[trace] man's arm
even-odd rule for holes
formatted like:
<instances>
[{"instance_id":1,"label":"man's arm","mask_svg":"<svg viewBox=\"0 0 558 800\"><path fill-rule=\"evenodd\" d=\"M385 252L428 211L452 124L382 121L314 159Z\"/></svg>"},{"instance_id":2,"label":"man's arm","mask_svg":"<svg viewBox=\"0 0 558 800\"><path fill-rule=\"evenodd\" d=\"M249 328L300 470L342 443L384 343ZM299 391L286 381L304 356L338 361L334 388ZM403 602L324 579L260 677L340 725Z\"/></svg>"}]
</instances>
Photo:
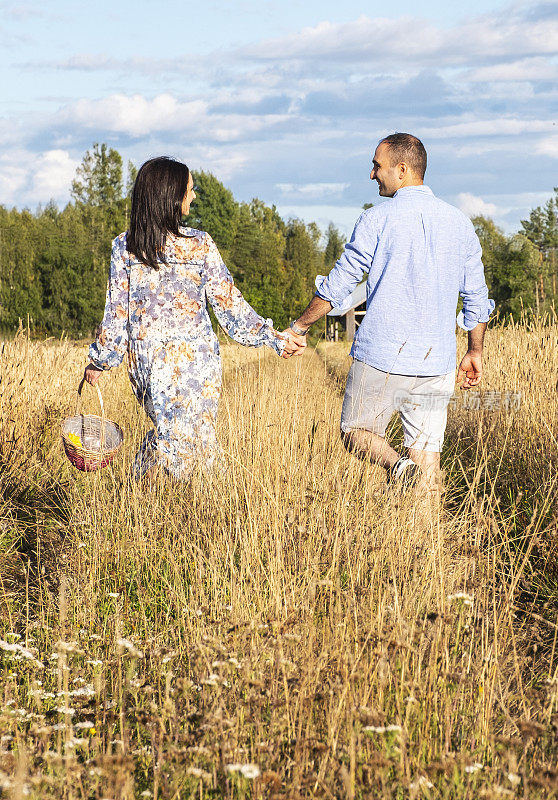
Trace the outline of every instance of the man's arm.
<instances>
[{"instance_id":1,"label":"man's arm","mask_svg":"<svg viewBox=\"0 0 558 800\"><path fill-rule=\"evenodd\" d=\"M312 324L320 319L332 309L333 305L328 301L323 299L316 294L312 299L303 313L293 324L295 327L290 326L294 333L300 336L304 336Z\"/></svg>"},{"instance_id":2,"label":"man's arm","mask_svg":"<svg viewBox=\"0 0 558 800\"><path fill-rule=\"evenodd\" d=\"M459 366L457 381L458 385L463 389L468 389L479 384L482 377L482 355L485 332L488 323L483 322L477 324L474 328L468 331L468 349Z\"/></svg>"}]
</instances>

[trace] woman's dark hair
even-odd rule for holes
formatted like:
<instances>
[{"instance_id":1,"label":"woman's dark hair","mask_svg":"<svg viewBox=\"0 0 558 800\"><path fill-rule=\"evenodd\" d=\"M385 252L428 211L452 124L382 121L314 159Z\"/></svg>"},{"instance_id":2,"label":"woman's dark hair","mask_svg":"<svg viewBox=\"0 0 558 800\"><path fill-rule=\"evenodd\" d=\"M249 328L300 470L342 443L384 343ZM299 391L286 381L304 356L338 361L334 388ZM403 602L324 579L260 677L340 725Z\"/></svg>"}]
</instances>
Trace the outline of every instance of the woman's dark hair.
<instances>
[{"instance_id":1,"label":"woman's dark hair","mask_svg":"<svg viewBox=\"0 0 558 800\"><path fill-rule=\"evenodd\" d=\"M182 215L182 203L187 190L190 172L187 166L169 157L158 157L149 160L143 164L139 170L132 190L130 222L127 234L127 250L142 262L153 268L158 268L158 261L163 260L167 234L180 235L179 228Z\"/></svg>"}]
</instances>

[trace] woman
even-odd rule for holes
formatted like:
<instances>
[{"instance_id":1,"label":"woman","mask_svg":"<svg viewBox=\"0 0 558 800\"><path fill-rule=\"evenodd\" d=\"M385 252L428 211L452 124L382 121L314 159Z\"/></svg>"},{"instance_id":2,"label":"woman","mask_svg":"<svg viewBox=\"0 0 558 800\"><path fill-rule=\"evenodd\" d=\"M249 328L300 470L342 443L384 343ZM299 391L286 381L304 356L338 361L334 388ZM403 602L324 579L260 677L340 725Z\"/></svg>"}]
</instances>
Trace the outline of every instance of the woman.
<instances>
[{"instance_id":1,"label":"woman","mask_svg":"<svg viewBox=\"0 0 558 800\"><path fill-rule=\"evenodd\" d=\"M134 474L139 479L159 463L175 478L186 479L200 459L210 468L218 451L215 427L221 380L219 349L205 302L210 303L220 324L235 341L252 346L267 345L285 357L303 351L302 347L286 335L274 330L272 320L265 320L250 307L236 287L211 237L205 232L181 226L181 216L187 214L195 195L191 174L185 165L170 158L160 157L146 162L139 171L133 188L129 230L114 239L104 317L96 340L89 348L90 363L85 370L85 379L94 386L103 371L119 365L125 353L129 355L129 375L135 395L156 427L147 434L135 459Z\"/></svg>"}]
</instances>

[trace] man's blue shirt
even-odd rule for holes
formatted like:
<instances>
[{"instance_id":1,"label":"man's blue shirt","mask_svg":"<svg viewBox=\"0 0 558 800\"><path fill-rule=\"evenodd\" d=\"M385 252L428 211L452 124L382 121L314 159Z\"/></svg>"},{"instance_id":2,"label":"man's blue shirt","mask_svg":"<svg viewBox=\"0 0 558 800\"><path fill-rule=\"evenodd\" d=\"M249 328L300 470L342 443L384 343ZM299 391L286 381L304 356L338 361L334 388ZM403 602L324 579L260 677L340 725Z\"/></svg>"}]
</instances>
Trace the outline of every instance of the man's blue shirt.
<instances>
[{"instance_id":1,"label":"man's blue shirt","mask_svg":"<svg viewBox=\"0 0 558 800\"><path fill-rule=\"evenodd\" d=\"M367 311L357 332L351 352L353 357L380 370L396 374L427 376L446 374L454 370L456 365L455 315L459 294L463 300L464 327L469 330L488 320L495 303L489 299L484 275L481 246L471 221L456 208L435 197L429 187L422 185L402 188L388 201L363 212L357 222L350 241L328 276L318 286L316 294L338 308L367 273Z\"/></svg>"}]
</instances>

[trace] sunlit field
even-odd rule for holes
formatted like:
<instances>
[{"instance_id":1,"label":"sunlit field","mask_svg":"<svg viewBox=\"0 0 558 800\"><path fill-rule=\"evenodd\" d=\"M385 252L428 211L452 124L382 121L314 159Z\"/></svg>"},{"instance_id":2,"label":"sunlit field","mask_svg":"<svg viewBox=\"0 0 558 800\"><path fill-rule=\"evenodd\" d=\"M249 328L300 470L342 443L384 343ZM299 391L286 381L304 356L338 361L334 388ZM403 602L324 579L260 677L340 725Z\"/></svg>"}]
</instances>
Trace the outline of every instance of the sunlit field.
<instances>
[{"instance_id":1,"label":"sunlit field","mask_svg":"<svg viewBox=\"0 0 558 800\"><path fill-rule=\"evenodd\" d=\"M198 475L186 486L160 477L153 485L137 486L128 478L133 455L148 426L133 397L124 367L100 380L108 417L123 427L126 441L112 465L97 474L80 474L66 460L60 440L60 421L73 413L87 347L65 341L30 342L24 334L2 344L0 395L0 662L3 703L0 712L0 796L17 799L107 800L209 798L548 798L558 796L558 326L545 321L488 331L483 391L452 402L443 459L446 490L440 507L386 492L384 473L350 456L340 443L338 431L344 377L350 364L346 344L321 344L287 363L268 351L223 344L224 385L219 422L224 471L213 476ZM85 386L83 409L97 413L96 392Z\"/></svg>"}]
</instances>

